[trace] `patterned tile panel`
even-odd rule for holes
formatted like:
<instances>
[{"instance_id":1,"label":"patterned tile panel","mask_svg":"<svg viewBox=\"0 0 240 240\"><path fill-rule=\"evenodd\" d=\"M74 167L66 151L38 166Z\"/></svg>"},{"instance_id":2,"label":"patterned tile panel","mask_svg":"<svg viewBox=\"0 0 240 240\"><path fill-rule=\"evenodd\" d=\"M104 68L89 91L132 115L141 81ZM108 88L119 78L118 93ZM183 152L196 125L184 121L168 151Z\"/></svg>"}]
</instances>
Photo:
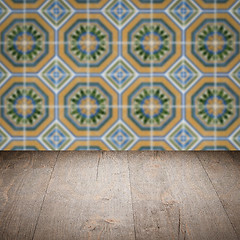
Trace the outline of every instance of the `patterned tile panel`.
<instances>
[{"instance_id":1,"label":"patterned tile panel","mask_svg":"<svg viewBox=\"0 0 240 240\"><path fill-rule=\"evenodd\" d=\"M0 150L240 150L240 2L235 0L58 0L0 0Z\"/></svg>"}]
</instances>

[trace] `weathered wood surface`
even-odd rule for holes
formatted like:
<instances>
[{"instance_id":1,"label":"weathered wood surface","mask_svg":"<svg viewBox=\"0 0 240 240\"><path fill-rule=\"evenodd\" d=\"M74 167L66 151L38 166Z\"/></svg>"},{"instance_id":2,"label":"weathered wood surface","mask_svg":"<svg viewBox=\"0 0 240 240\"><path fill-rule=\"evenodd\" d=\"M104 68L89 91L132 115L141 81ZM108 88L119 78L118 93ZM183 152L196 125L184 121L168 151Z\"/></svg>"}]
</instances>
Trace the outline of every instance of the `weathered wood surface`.
<instances>
[{"instance_id":1,"label":"weathered wood surface","mask_svg":"<svg viewBox=\"0 0 240 240\"><path fill-rule=\"evenodd\" d=\"M99 151L95 152L62 152L59 157L52 178L42 210L34 239L41 240L43 235L45 240L62 239L60 240L79 239L134 239L134 226L132 210L128 167L126 153L117 154L114 152L103 153Z\"/></svg>"},{"instance_id":2,"label":"weathered wood surface","mask_svg":"<svg viewBox=\"0 0 240 240\"><path fill-rule=\"evenodd\" d=\"M240 152L114 152L88 151L90 152L0 152L0 240L10 240L15 239L22 240L34 240L97 239L149 239L213 239L240 239Z\"/></svg>"},{"instance_id":3,"label":"weathered wood surface","mask_svg":"<svg viewBox=\"0 0 240 240\"><path fill-rule=\"evenodd\" d=\"M135 226L137 239L232 239L237 239L236 234L214 189L206 173L194 152L159 152L155 153L140 152L138 153L129 153L129 158L133 205L134 212Z\"/></svg>"},{"instance_id":4,"label":"weathered wood surface","mask_svg":"<svg viewBox=\"0 0 240 240\"><path fill-rule=\"evenodd\" d=\"M1 152L0 155L0 239L3 240L7 239L12 240L32 239L33 237L36 225L41 209L43 201L54 165L57 157L58 152Z\"/></svg>"},{"instance_id":5,"label":"weathered wood surface","mask_svg":"<svg viewBox=\"0 0 240 240\"><path fill-rule=\"evenodd\" d=\"M134 213L134 218L136 234L136 239L150 240L153 239L178 239L179 231L179 208L172 195L170 185L169 187L168 174L161 162L156 156L156 152L147 151L145 152L129 152L128 157L130 173L130 179L132 195L132 201Z\"/></svg>"},{"instance_id":6,"label":"weathered wood surface","mask_svg":"<svg viewBox=\"0 0 240 240\"><path fill-rule=\"evenodd\" d=\"M200 160L220 200L233 227L240 240L240 154L236 152L219 152L215 155L214 152L196 152L196 154Z\"/></svg>"}]
</instances>

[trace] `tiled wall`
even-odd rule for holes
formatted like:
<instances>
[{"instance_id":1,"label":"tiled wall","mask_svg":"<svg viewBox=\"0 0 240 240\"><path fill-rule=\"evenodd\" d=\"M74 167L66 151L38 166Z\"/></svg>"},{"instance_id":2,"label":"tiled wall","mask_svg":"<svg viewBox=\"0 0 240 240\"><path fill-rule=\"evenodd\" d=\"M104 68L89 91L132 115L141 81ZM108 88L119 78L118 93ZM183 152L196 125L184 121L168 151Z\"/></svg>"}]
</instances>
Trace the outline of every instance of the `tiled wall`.
<instances>
[{"instance_id":1,"label":"tiled wall","mask_svg":"<svg viewBox=\"0 0 240 240\"><path fill-rule=\"evenodd\" d=\"M234 0L87 0L0 0L0 149L11 150L63 149L76 150L232 150L240 149L240 1Z\"/></svg>"}]
</instances>

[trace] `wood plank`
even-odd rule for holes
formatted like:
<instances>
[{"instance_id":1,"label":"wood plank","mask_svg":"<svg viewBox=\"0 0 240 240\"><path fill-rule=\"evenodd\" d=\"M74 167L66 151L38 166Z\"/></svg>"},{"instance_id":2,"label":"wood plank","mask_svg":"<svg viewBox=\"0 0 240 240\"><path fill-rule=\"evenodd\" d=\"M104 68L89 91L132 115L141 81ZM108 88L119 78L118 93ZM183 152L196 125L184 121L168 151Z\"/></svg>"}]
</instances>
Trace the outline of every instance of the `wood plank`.
<instances>
[{"instance_id":1,"label":"wood plank","mask_svg":"<svg viewBox=\"0 0 240 240\"><path fill-rule=\"evenodd\" d=\"M132 196L136 233L137 239L218 239L237 239L235 232L207 175L194 152L158 152L154 158L153 153L142 152L137 152L133 153L129 153L130 179L132 190Z\"/></svg>"},{"instance_id":2,"label":"wood plank","mask_svg":"<svg viewBox=\"0 0 240 240\"><path fill-rule=\"evenodd\" d=\"M90 151L86 152L62 152L59 157L48 190L34 238L35 240L40 239L44 236L44 240L66 239L134 239L134 226L132 212L128 166L125 152L101 152Z\"/></svg>"},{"instance_id":3,"label":"wood plank","mask_svg":"<svg viewBox=\"0 0 240 240\"><path fill-rule=\"evenodd\" d=\"M156 159L156 155L155 152L149 151L143 152L129 152L128 157L130 172L130 178L132 193L133 208L136 233L136 239L150 240L153 239L178 239L179 208L177 203L173 198L167 178L167 173L162 166L159 159Z\"/></svg>"},{"instance_id":4,"label":"wood plank","mask_svg":"<svg viewBox=\"0 0 240 240\"><path fill-rule=\"evenodd\" d=\"M50 176L56 161L57 152L0 152L0 239L25 239L23 240L32 239L37 220L39 215L45 192L50 179Z\"/></svg>"},{"instance_id":5,"label":"wood plank","mask_svg":"<svg viewBox=\"0 0 240 240\"><path fill-rule=\"evenodd\" d=\"M240 240L240 152L228 152L196 152L196 154L199 158L211 181L217 193L234 229Z\"/></svg>"}]
</instances>

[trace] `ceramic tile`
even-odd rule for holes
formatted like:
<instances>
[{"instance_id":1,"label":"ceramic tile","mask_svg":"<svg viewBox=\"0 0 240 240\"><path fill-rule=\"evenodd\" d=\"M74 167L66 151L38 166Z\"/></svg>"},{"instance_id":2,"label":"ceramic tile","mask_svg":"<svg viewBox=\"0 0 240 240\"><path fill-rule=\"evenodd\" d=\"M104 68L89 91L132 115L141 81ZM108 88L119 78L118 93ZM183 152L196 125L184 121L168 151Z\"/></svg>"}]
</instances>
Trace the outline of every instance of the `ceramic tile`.
<instances>
[{"instance_id":1,"label":"ceramic tile","mask_svg":"<svg viewBox=\"0 0 240 240\"><path fill-rule=\"evenodd\" d=\"M129 0L1 0L0 5L0 149L12 150L169 150L240 150L240 5L238 0Z\"/></svg>"}]
</instances>

